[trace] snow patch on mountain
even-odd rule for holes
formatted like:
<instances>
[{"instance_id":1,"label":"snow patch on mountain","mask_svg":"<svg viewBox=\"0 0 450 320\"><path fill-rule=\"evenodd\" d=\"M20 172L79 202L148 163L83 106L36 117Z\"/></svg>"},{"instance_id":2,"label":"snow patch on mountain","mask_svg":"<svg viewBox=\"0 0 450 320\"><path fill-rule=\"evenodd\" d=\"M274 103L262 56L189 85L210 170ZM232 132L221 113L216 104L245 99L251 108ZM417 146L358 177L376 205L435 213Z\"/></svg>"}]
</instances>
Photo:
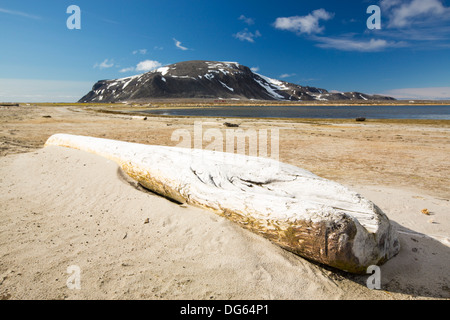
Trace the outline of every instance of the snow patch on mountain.
<instances>
[{"instance_id":1,"label":"snow patch on mountain","mask_svg":"<svg viewBox=\"0 0 450 320\"><path fill-rule=\"evenodd\" d=\"M161 73L162 76L165 76L168 72L170 68L166 66L167 67L161 67L156 70L157 72Z\"/></svg>"},{"instance_id":2,"label":"snow patch on mountain","mask_svg":"<svg viewBox=\"0 0 450 320\"><path fill-rule=\"evenodd\" d=\"M275 91L276 88L271 87L270 84L269 84L262 79L261 80L256 78L254 78L254 82L255 81L262 87L275 99L280 100L285 98L279 94ZM264 81L261 81L262 80Z\"/></svg>"},{"instance_id":3,"label":"snow patch on mountain","mask_svg":"<svg viewBox=\"0 0 450 320\"><path fill-rule=\"evenodd\" d=\"M224 87L228 89L229 90L234 92L234 90L235 89L231 88L221 81L219 79L219 81L222 85Z\"/></svg>"},{"instance_id":4,"label":"snow patch on mountain","mask_svg":"<svg viewBox=\"0 0 450 320\"><path fill-rule=\"evenodd\" d=\"M324 89L304 86L275 79L255 73L251 69L236 62L224 61L201 61L197 60L182 62L160 67L146 73L113 80L101 80L94 84L93 89L78 101L83 102L117 102L144 101L156 98L160 99L185 98L215 99L220 95L221 99L274 100L296 101L305 100L312 101L359 100L363 101L370 100L392 99L381 96L373 96L356 92L338 93L330 93Z\"/></svg>"}]
</instances>

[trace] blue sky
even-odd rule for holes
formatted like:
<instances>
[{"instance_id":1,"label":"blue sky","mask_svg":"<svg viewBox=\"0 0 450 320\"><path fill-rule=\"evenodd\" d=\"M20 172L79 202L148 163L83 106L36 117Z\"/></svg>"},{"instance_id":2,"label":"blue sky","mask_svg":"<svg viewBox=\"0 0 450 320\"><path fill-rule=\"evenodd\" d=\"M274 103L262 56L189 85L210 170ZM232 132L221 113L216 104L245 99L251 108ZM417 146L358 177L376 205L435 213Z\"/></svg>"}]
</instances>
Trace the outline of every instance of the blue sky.
<instances>
[{"instance_id":1,"label":"blue sky","mask_svg":"<svg viewBox=\"0 0 450 320\"><path fill-rule=\"evenodd\" d=\"M192 0L188 1L100 0L44 0L40 1L22 0L1 0L0 5L0 101L32 101L73 102L89 91L96 80L121 78L145 72L159 66L189 60L206 60L235 61L252 68L263 75L307 86L312 86L339 91L357 91L368 93L389 94L399 98L416 99L423 98L450 99L450 1L438 0L280 1L238 1ZM71 15L66 12L69 5L77 5L81 10L81 29L67 29L66 21ZM372 15L365 12L371 4L381 8L381 29L368 29L366 20Z\"/></svg>"}]
</instances>

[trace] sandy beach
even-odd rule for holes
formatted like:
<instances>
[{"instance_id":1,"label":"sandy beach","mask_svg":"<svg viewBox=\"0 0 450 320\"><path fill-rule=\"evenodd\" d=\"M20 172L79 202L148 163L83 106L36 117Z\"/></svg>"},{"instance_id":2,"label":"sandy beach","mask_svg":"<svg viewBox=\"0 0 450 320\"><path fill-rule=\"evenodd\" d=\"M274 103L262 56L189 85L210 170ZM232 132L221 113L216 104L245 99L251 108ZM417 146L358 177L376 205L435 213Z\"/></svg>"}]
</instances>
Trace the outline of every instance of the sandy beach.
<instances>
[{"instance_id":1,"label":"sandy beach","mask_svg":"<svg viewBox=\"0 0 450 320\"><path fill-rule=\"evenodd\" d=\"M361 123L350 120L316 120L197 118L127 115L99 112L84 106L6 106L0 107L0 184L1 196L0 217L0 299L446 299L450 298L450 172L448 161L450 154L450 121L416 120L369 120ZM59 147L43 147L46 140L54 133L78 134L148 144L175 146L178 142L171 139L174 130L183 129L192 132L195 121L204 123L205 127L226 130L225 122L238 124L241 129L279 129L279 160L306 169L322 177L336 181L358 192L378 205L398 229L401 252L381 267L381 290L369 290L366 285L367 275L352 275L315 264L295 255L209 211L175 203L145 190L124 174L116 164L104 158L80 151ZM80 268L81 289L69 289L66 282L70 275L66 269L72 265Z\"/></svg>"}]
</instances>

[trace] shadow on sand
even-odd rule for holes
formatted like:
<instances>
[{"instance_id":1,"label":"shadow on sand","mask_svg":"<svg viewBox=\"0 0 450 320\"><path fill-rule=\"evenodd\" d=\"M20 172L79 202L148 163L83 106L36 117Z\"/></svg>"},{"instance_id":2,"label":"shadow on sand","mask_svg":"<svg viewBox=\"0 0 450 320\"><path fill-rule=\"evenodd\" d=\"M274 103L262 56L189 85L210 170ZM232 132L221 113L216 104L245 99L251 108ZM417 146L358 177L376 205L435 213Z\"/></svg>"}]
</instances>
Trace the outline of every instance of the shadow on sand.
<instances>
[{"instance_id":1,"label":"shadow on sand","mask_svg":"<svg viewBox=\"0 0 450 320\"><path fill-rule=\"evenodd\" d=\"M426 235L404 227L394 221L391 220L399 235L400 247L400 252L380 267L381 271L381 290L389 292L410 295L414 297L439 298L445 298L450 299L450 242L447 246L441 241L446 239L436 239ZM326 270L331 271L331 281L346 279L357 283L363 286L367 285L367 280L370 275L358 275L352 274L311 261L310 262ZM124 182L141 191L150 193L156 196L161 196L143 187L118 168L117 173L118 177Z\"/></svg>"},{"instance_id":2,"label":"shadow on sand","mask_svg":"<svg viewBox=\"0 0 450 320\"><path fill-rule=\"evenodd\" d=\"M406 228L391 220L391 222L398 231L400 244L401 248L398 254L380 267L381 271L381 289L388 292L405 294L415 297L440 298L450 298L450 247L444 243L445 239L436 239L421 233ZM342 272L338 272L340 276L366 286L366 281L370 275L353 275Z\"/></svg>"}]
</instances>

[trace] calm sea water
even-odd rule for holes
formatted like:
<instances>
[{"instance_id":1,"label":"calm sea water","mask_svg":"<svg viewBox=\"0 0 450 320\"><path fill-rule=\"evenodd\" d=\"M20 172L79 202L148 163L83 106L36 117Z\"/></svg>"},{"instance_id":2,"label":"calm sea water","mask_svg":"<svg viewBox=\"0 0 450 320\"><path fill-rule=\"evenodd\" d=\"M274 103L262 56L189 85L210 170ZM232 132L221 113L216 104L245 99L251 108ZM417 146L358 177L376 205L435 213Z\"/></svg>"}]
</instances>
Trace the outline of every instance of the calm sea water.
<instances>
[{"instance_id":1,"label":"calm sea water","mask_svg":"<svg viewBox=\"0 0 450 320\"><path fill-rule=\"evenodd\" d=\"M450 105L428 106L417 105L409 106L403 106L237 106L197 108L161 109L143 111L147 113L163 115L198 116L228 117L290 118L315 118L350 119L360 117L364 117L368 119L432 119L437 120L439 119L450 120Z\"/></svg>"}]
</instances>

